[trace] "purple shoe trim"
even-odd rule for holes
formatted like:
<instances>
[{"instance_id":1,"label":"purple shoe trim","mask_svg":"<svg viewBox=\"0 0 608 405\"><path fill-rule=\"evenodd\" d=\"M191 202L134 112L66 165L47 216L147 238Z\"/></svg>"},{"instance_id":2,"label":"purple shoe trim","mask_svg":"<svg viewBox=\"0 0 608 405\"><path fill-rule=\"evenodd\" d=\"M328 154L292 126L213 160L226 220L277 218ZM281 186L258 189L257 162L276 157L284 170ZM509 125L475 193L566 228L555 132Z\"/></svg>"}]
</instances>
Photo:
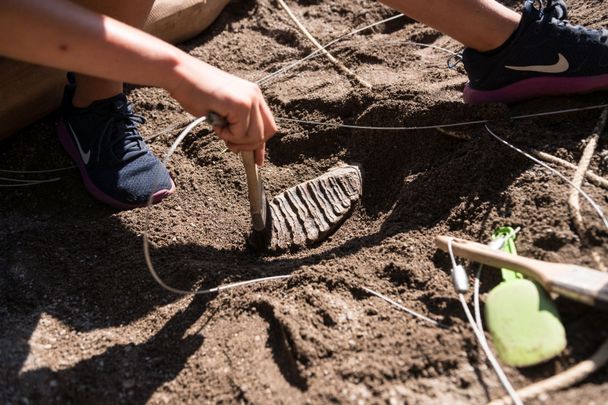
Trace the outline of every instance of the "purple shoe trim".
<instances>
[{"instance_id":1,"label":"purple shoe trim","mask_svg":"<svg viewBox=\"0 0 608 405\"><path fill-rule=\"evenodd\" d=\"M106 194L94 185L87 173L85 165L77 149L71 136L68 131L62 118L58 121L58 136L61 143L66 151L75 162L79 170L86 189L98 200L115 208L124 210L145 207L148 203L136 204L129 204L121 202ZM176 188L172 179L171 181L171 189L162 189L153 194L152 203L156 204L166 197L174 193Z\"/></svg>"},{"instance_id":2,"label":"purple shoe trim","mask_svg":"<svg viewBox=\"0 0 608 405\"><path fill-rule=\"evenodd\" d=\"M587 93L608 88L608 74L589 77L547 77L527 79L512 84L496 90L486 91L473 89L467 84L464 90L463 95L465 103L476 104L497 102L510 103L532 98L544 96L552 96L567 95Z\"/></svg>"}]
</instances>

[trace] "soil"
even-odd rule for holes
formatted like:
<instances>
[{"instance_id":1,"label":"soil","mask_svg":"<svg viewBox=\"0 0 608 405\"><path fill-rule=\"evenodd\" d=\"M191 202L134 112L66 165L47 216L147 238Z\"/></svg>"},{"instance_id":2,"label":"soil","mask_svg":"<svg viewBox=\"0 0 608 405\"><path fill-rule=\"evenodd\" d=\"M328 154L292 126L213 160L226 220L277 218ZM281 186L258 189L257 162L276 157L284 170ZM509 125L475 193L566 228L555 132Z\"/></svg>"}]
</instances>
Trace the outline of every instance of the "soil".
<instances>
[{"instance_id":1,"label":"soil","mask_svg":"<svg viewBox=\"0 0 608 405\"><path fill-rule=\"evenodd\" d=\"M453 290L448 257L434 247L434 236L448 234L486 242L495 228L505 225L522 226L518 244L520 254L540 259L598 267L593 255L606 261L608 234L587 204L582 209L589 232L583 239L575 233L567 207L568 185L490 137L482 126L467 126L449 133L433 130L383 132L302 125L280 121L280 132L268 143L268 161L263 170L267 191L274 195L342 163L361 165L364 184L363 199L351 218L325 242L310 249L271 256L258 256L244 245L250 225L243 166L206 128L198 128L178 149L169 165L179 192L151 210L114 211L95 201L84 189L77 171L60 172L61 181L33 187L2 189L0 204L0 397L1 403L190 403L213 402L277 403L481 403L505 394L479 348ZM372 91L349 79L322 57L315 58L262 87L275 116L373 126L410 126L493 118L492 129L520 147L539 149L576 163L599 115L599 110L514 121L504 120L505 116L593 105L605 102L605 94L539 99L507 107L503 105L467 106L460 99L467 78L461 66L448 70L446 52L404 44L413 40L459 52L460 44L410 19L402 18L345 39L331 48L333 54L373 86ZM207 32L180 46L195 56L253 81L315 50L274 1L233 1ZM505 368L513 384L520 388L566 369L591 355L608 336L608 313L562 299L556 300L568 337L568 348L554 360L529 369ZM288 3L321 43L396 13L371 0L302 1ZM69 166L71 162L56 140L54 115L37 122L0 145L1 169L34 170ZM188 117L163 89L130 86L129 99L147 121L141 131L147 137ZM162 290L146 272L141 237L149 214L153 261L167 284L188 290L267 276L291 274L291 279L254 285L205 296L179 296ZM578 385L535 401L603 403L608 395L607 368ZM596 27L608 25L608 4L599 0L572 0L569 8L572 21ZM363 291L368 287L449 326L443 330L413 318ZM599 175L608 175L608 147L603 140L591 166ZM149 143L160 156L174 139L176 130ZM482 278L482 299L498 280L494 270L485 271ZM585 188L604 208L608 203L607 192L589 184Z\"/></svg>"}]
</instances>

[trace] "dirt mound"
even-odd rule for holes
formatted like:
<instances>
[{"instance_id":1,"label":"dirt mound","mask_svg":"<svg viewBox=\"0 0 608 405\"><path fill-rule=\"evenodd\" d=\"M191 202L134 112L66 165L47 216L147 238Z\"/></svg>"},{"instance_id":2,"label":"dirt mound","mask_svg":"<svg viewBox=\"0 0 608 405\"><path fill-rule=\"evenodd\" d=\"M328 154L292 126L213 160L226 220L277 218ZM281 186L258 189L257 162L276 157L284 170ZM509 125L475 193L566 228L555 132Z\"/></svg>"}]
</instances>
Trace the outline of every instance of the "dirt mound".
<instances>
[{"instance_id":1,"label":"dirt mound","mask_svg":"<svg viewBox=\"0 0 608 405\"><path fill-rule=\"evenodd\" d=\"M522 226L518 245L521 255L594 267L592 252L606 259L608 235L587 205L583 211L594 238L583 244L571 226L567 205L568 186L491 138L481 125L442 130L380 131L317 126L279 120L281 131L268 143L269 161L262 172L269 192L274 195L342 163L359 165L363 174L363 199L354 214L326 243L309 250L262 258L245 249L244 235L250 228L244 171L239 159L203 128L184 141L170 164L179 192L152 210L153 261L168 284L187 289L289 273L292 278L201 297L178 297L161 290L145 271L141 243L146 211L114 212L94 201L85 191L76 170L62 173L60 182L20 189L4 189L0 197L0 370L1 402L152 403L249 402L386 402L457 403L482 402L504 394L478 347L451 286L448 258L433 247L434 236L447 233L485 242L498 225ZM598 104L605 100L605 94L529 101L510 108L500 105L474 107L462 105L461 92L467 79L460 67L447 69L448 53L407 43L417 41L458 51L459 44L405 17L340 41L330 51L374 87L371 91L345 77L320 56L262 86L276 117L370 126L421 126L492 118L492 129L520 146L542 150L574 162L581 156L581 140L590 134L600 113L592 111L513 121L508 116ZM314 50L275 2L233 2L207 33L181 46L193 55L254 81ZM561 299L557 301L568 335L568 349L556 359L529 370L506 369L515 387L521 387L554 374L589 356L608 335L608 314ZM311 0L290 4L322 44L361 26L396 14L377 3L359 0L325 2ZM70 165L54 136L54 117L47 117L0 146L2 169L30 170ZM187 117L162 89L130 88L129 97L147 122L143 130L147 137ZM575 388L551 396L552 401L602 402L608 393L605 370ZM608 4L578 0L570 2L571 18L577 23L608 26ZM442 330L415 320L363 291L370 287L449 326ZM173 139L166 134L150 145L160 155ZM586 190L603 206L608 200L602 189L586 186ZM484 294L496 283L496 274L487 270L482 281ZM606 160L596 156L591 168L603 176L608 170Z\"/></svg>"}]
</instances>

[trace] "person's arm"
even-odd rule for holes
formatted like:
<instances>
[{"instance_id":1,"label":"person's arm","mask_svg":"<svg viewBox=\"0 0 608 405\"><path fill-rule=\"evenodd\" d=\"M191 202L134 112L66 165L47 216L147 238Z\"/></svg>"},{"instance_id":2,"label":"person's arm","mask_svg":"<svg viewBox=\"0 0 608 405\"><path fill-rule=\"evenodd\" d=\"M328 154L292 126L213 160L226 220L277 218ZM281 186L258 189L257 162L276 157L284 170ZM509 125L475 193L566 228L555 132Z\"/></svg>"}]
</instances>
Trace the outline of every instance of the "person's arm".
<instances>
[{"instance_id":1,"label":"person's arm","mask_svg":"<svg viewBox=\"0 0 608 405\"><path fill-rule=\"evenodd\" d=\"M0 37L0 54L29 62L114 80L165 88L189 112L196 116L203 116L212 111L226 118L230 126L224 129L215 128L219 135L233 151L256 150L256 160L259 165L263 160L264 144L277 130L271 113L257 85L224 72L188 55L170 44L111 18L94 13L66 0L0 0L0 26L2 30Z\"/></svg>"}]
</instances>

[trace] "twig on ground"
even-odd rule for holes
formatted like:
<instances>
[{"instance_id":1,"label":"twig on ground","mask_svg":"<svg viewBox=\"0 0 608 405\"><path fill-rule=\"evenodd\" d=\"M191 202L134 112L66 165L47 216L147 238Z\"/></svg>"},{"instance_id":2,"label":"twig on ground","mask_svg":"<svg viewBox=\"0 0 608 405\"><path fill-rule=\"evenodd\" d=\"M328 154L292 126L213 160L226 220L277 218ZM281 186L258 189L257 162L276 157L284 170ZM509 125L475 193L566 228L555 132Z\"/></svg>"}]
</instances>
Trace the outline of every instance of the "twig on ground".
<instances>
[{"instance_id":1,"label":"twig on ground","mask_svg":"<svg viewBox=\"0 0 608 405\"><path fill-rule=\"evenodd\" d=\"M283 9L287 12L289 16L302 32L336 67L351 78L355 80L362 85L367 88L371 89L372 85L360 77L354 72L339 61L324 48L310 33L303 25L283 0L277 0Z\"/></svg>"},{"instance_id":2,"label":"twig on ground","mask_svg":"<svg viewBox=\"0 0 608 405\"><path fill-rule=\"evenodd\" d=\"M451 130L444 128L437 128L438 131L446 135L459 140L464 140L469 141L472 139L470 135L466 133L461 133Z\"/></svg>"},{"instance_id":3,"label":"twig on ground","mask_svg":"<svg viewBox=\"0 0 608 405\"><path fill-rule=\"evenodd\" d=\"M555 164L560 165L566 168L577 169L577 166L567 161L545 152L540 151L536 150L532 150L531 153L536 157L546 162ZM589 170L584 174L589 182L597 186L608 190L608 180L600 176Z\"/></svg>"},{"instance_id":4,"label":"twig on ground","mask_svg":"<svg viewBox=\"0 0 608 405\"><path fill-rule=\"evenodd\" d=\"M531 385L518 391L518 393L522 400L533 398L548 392L552 392L566 388L584 380L589 376L604 366L608 361L608 341L607 339L592 357L561 373L542 381ZM487 405L496 405L511 404L511 399L507 395L497 400L491 402Z\"/></svg>"},{"instance_id":5,"label":"twig on ground","mask_svg":"<svg viewBox=\"0 0 608 405\"><path fill-rule=\"evenodd\" d=\"M582 186L583 180L588 169L592 158L595 151L600 137L604 131L608 117L608 108L604 109L592 134L587 140L587 145L586 145L572 181L579 189ZM568 202L573 223L576 230L582 241L585 237L586 230L580 210L579 190L575 187L572 187Z\"/></svg>"}]
</instances>

